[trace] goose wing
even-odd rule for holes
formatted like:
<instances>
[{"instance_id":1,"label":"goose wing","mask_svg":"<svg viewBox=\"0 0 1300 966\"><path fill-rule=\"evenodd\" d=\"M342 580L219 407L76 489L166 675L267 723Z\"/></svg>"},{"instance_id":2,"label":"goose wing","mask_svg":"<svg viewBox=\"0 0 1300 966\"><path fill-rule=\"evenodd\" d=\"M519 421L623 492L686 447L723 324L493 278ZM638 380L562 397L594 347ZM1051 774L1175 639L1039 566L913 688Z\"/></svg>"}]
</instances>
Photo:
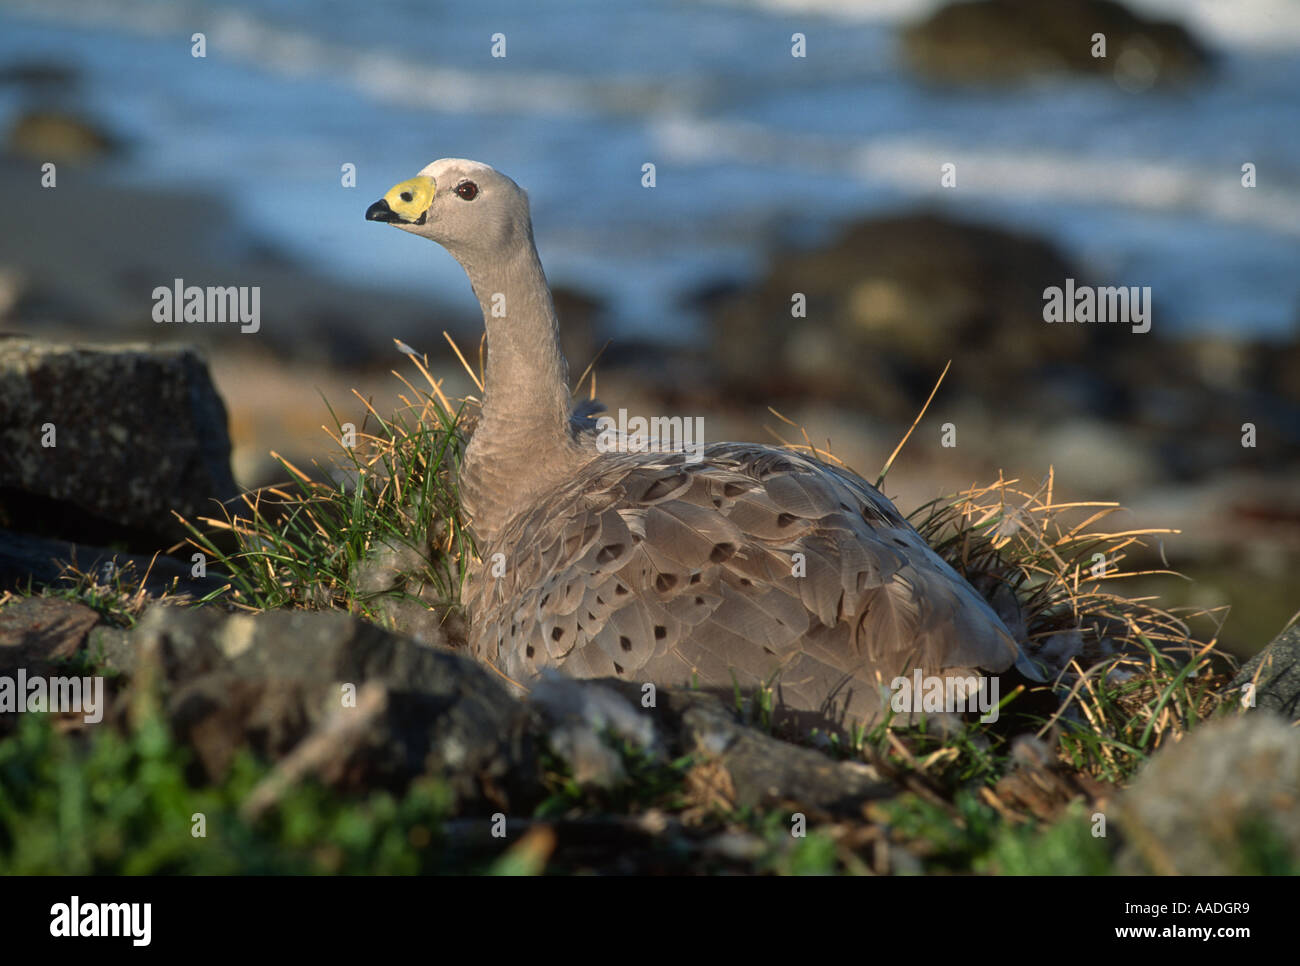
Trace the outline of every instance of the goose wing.
<instances>
[{"instance_id":1,"label":"goose wing","mask_svg":"<svg viewBox=\"0 0 1300 966\"><path fill-rule=\"evenodd\" d=\"M578 676L610 676L723 688L756 686L777 677L783 702L807 710L823 708L839 694L850 712L867 715L879 708L879 686L917 667L930 674L951 668L1003 671L1022 658L1018 647L986 602L932 550L883 495L860 478L793 451L756 445L714 444L693 464L682 453L606 455L594 460L573 480L513 520L486 553L471 593L475 652L517 681L526 682L548 665Z\"/></svg>"}]
</instances>

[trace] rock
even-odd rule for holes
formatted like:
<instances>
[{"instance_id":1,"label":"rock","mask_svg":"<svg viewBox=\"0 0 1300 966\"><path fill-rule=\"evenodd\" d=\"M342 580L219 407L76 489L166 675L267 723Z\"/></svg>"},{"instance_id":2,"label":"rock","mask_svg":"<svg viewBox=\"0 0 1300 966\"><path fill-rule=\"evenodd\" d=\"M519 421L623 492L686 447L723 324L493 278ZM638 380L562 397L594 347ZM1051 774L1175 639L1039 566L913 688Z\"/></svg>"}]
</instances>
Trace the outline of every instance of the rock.
<instances>
[{"instance_id":1,"label":"rock","mask_svg":"<svg viewBox=\"0 0 1300 966\"><path fill-rule=\"evenodd\" d=\"M26 597L13 600L0 609L0 678L8 678L19 702L27 700L18 676L21 669L28 683L35 679L81 675L85 672L67 670L67 665L82 649L91 631L100 620L100 615L90 608L75 602L50 598ZM0 713L0 737L6 736L16 727L19 713ZM70 720L84 722L84 718L74 715ZM19 704L20 708L26 711L26 704Z\"/></svg>"},{"instance_id":2,"label":"rock","mask_svg":"<svg viewBox=\"0 0 1300 966\"><path fill-rule=\"evenodd\" d=\"M792 805L817 811L860 815L865 801L894 796L899 789L869 766L859 762L836 761L815 750L790 744L739 724L715 697L687 693L670 696L670 704L687 706L682 715L681 746L723 766L735 791L735 803L742 807Z\"/></svg>"},{"instance_id":3,"label":"rock","mask_svg":"<svg viewBox=\"0 0 1300 966\"><path fill-rule=\"evenodd\" d=\"M697 805L707 808L766 807L800 809L818 816L849 815L860 817L867 802L895 795L899 789L871 767L857 761L836 761L819 751L786 742L742 723L718 694L680 689L656 689L654 707L643 707L641 685L617 679L575 681L557 673L545 679L530 697L542 715L548 747L568 762L579 783L602 788L616 787L626 776L610 739L619 739L658 760L691 756L693 764L686 776L686 794Z\"/></svg>"},{"instance_id":4,"label":"rock","mask_svg":"<svg viewBox=\"0 0 1300 966\"><path fill-rule=\"evenodd\" d=\"M1039 74L1061 72L1112 77L1125 90L1144 90L1152 85L1183 81L1203 73L1211 60L1206 50L1185 28L1173 23L1146 19L1109 0L979 0L945 6L902 32L902 48L913 69L928 79L946 83L982 83L1016 81ZM1094 34L1105 35L1106 57L1092 56Z\"/></svg>"},{"instance_id":5,"label":"rock","mask_svg":"<svg viewBox=\"0 0 1300 966\"><path fill-rule=\"evenodd\" d=\"M396 786L426 773L448 783L460 812L522 808L544 796L535 749L542 742L570 763L580 783L609 789L627 781L614 741L620 738L657 759L691 754L696 760L695 784L707 770L714 787L724 789L726 803L741 806L784 805L822 814L859 813L866 800L894 794L894 787L866 764L834 761L817 751L783 742L742 724L715 695L659 689L655 708L641 708L639 689L619 681L575 681L559 676L543 681L529 703L516 700L490 670L454 652L425 646L344 614L298 612L228 615L211 608L151 607L133 633L96 632L91 641L111 666L131 674L136 696L149 693L151 679L159 682L165 712L176 734L193 747L203 774L210 780L222 776L239 748L248 748L296 774L305 769L341 788ZM341 700L344 685L354 686L356 709ZM348 723L352 710L364 719Z\"/></svg>"},{"instance_id":6,"label":"rock","mask_svg":"<svg viewBox=\"0 0 1300 966\"><path fill-rule=\"evenodd\" d=\"M134 668L136 657L136 642L130 630L99 624L92 629L86 641L87 652L97 660L108 673L122 676Z\"/></svg>"},{"instance_id":7,"label":"rock","mask_svg":"<svg viewBox=\"0 0 1300 966\"><path fill-rule=\"evenodd\" d=\"M189 348L150 349L142 346L99 348L48 344L26 339L0 339L0 524L43 536L105 542L122 538L144 552L186 536L172 510L192 519L215 512L213 501L230 499L238 493L231 473L226 411L201 358Z\"/></svg>"},{"instance_id":8,"label":"rock","mask_svg":"<svg viewBox=\"0 0 1300 966\"><path fill-rule=\"evenodd\" d=\"M1300 869L1300 731L1268 712L1209 721L1173 745L1162 749L1149 761L1118 800L1117 825L1125 840L1119 859L1120 871L1204 876L1290 872Z\"/></svg>"},{"instance_id":9,"label":"rock","mask_svg":"<svg viewBox=\"0 0 1300 966\"><path fill-rule=\"evenodd\" d=\"M145 614L131 638L131 655L124 660L138 695L151 679L159 683L167 716L175 733L193 747L203 773L211 780L224 774L236 752L244 747L281 764L310 758L318 778L343 789L380 786L400 787L419 775L430 775L445 782L462 812L526 806L538 788L529 712L488 669L456 653L422 645L345 614L295 611L226 615L214 609L153 606ZM361 720L349 728L348 719L353 711ZM124 661L118 640L114 660Z\"/></svg>"},{"instance_id":10,"label":"rock","mask_svg":"<svg viewBox=\"0 0 1300 966\"><path fill-rule=\"evenodd\" d=\"M1058 369L1113 341L1113 327L1050 325L1043 321L1043 289L1082 276L1050 245L1038 239L927 214L872 218L852 225L828 246L812 251L779 251L756 286L716 303L712 314L714 351L729 389L760 401L811 397L857 403L882 418L911 419L949 358L961 357L944 382L945 399L967 392L988 398L1005 391L1007 380L1039 379L1052 387L1060 384ZM792 297L799 292L807 298L807 318L791 320ZM1067 394L1051 405L1063 413L1078 414L1078 400Z\"/></svg>"},{"instance_id":11,"label":"rock","mask_svg":"<svg viewBox=\"0 0 1300 966\"><path fill-rule=\"evenodd\" d=\"M549 668L529 693L529 700L540 711L545 722L548 747L569 764L574 780L583 786L610 789L623 784L627 777L621 758L610 739L621 740L659 760L665 757L652 718L639 712L626 697L609 687L575 679Z\"/></svg>"},{"instance_id":12,"label":"rock","mask_svg":"<svg viewBox=\"0 0 1300 966\"><path fill-rule=\"evenodd\" d=\"M120 575L124 586L142 586L146 593L157 596L166 592L201 597L224 586L226 582L213 574L202 578L192 578L192 563L161 555L135 555L102 547L23 535L0 529L0 588L18 589L55 584L72 568L85 574L93 574L102 583L113 584Z\"/></svg>"},{"instance_id":13,"label":"rock","mask_svg":"<svg viewBox=\"0 0 1300 966\"><path fill-rule=\"evenodd\" d=\"M5 137L4 148L7 153L22 156L38 162L74 162L81 163L98 160L121 151L121 142L95 122L76 114L56 109L34 109L23 112L14 120Z\"/></svg>"},{"instance_id":14,"label":"rock","mask_svg":"<svg viewBox=\"0 0 1300 966\"><path fill-rule=\"evenodd\" d=\"M658 688L653 708L641 708L641 687L634 682L609 679L598 684L620 692L638 712L651 718L664 748L672 758L691 755L695 765L688 777L688 788L694 797L712 797L718 805L748 807L795 807L820 815L840 814L860 816L867 801L895 795L899 789L871 767L859 762L834 760L815 749L793 745L742 723L718 695L699 691Z\"/></svg>"},{"instance_id":15,"label":"rock","mask_svg":"<svg viewBox=\"0 0 1300 966\"><path fill-rule=\"evenodd\" d=\"M23 666L31 676L49 674L58 662L69 660L81 649L92 629L100 620L99 614L80 603L52 598L26 597L14 600L0 610L0 675L9 675Z\"/></svg>"},{"instance_id":16,"label":"rock","mask_svg":"<svg viewBox=\"0 0 1300 966\"><path fill-rule=\"evenodd\" d=\"M1229 685L1229 690L1239 692L1249 683L1254 685L1254 705L1255 710L1274 712L1294 722L1300 722L1300 622L1286 628L1269 644L1242 667Z\"/></svg>"}]
</instances>

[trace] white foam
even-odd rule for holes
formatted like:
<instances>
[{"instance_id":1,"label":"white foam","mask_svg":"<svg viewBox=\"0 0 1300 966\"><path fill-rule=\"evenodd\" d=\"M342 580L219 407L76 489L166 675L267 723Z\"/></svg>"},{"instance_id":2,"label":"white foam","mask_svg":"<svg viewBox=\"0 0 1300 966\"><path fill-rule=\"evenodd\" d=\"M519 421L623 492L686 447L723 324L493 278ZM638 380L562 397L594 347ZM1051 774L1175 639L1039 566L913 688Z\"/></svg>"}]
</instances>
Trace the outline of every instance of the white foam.
<instances>
[{"instance_id":1,"label":"white foam","mask_svg":"<svg viewBox=\"0 0 1300 966\"><path fill-rule=\"evenodd\" d=\"M173 7L133 0L8 0L7 9L35 19L110 27L126 33L151 36L205 34L207 56L248 64L263 72L292 78L317 77L351 87L375 99L454 114L511 113L552 116L592 113L633 113L672 105L677 93L669 86L600 77L582 77L552 72L507 70L497 73L448 67L433 67L386 48L365 48L333 43L303 31L275 24L244 11L178 5Z\"/></svg>"},{"instance_id":2,"label":"white foam","mask_svg":"<svg viewBox=\"0 0 1300 966\"><path fill-rule=\"evenodd\" d=\"M1295 0L1125 0L1140 13L1180 23L1209 41L1229 46L1278 51L1300 49L1300 3Z\"/></svg>"},{"instance_id":3,"label":"white foam","mask_svg":"<svg viewBox=\"0 0 1300 966\"><path fill-rule=\"evenodd\" d=\"M916 194L941 195L940 170L945 162L957 163L959 192L966 195L1021 201L1038 198L1158 211L1191 212L1213 220L1246 224L1300 238L1300 191L1285 187L1242 188L1239 169L1212 170L1163 160L1085 157L1039 149L1002 150L898 136L851 142L800 134L797 152L791 153L789 133L754 124L695 119L680 115L655 126L656 141L667 156L682 163L728 162L811 166L825 173L851 176L870 186L886 186Z\"/></svg>"}]
</instances>

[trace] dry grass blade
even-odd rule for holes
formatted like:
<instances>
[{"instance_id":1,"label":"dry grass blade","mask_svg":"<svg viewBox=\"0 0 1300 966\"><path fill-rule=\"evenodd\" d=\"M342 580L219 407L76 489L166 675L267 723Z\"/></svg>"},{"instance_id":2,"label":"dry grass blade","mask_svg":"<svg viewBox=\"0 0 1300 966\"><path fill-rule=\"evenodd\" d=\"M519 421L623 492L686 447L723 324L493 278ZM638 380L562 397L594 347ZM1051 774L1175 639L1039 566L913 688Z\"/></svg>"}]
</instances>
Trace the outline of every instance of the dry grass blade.
<instances>
[{"instance_id":1,"label":"dry grass blade","mask_svg":"<svg viewBox=\"0 0 1300 966\"><path fill-rule=\"evenodd\" d=\"M946 501L936 501L913 513L913 521L924 538L988 595L1001 585L1011 591L1023 619L1028 650L1063 636L1074 635L1081 650L1067 671L1073 683L1060 688L1058 710L1042 725L1040 736L1062 723L1071 727L1062 745L1074 749L1074 764L1095 775L1119 780L1162 743L1192 727L1217 705L1204 683L1212 678L1214 664L1225 659L1214 642L1195 641L1187 618L1205 616L1202 610L1183 616L1160 607L1153 597L1125 596L1117 587L1127 578L1166 571L1121 566L1130 552L1171 531L1156 528L1101 531L1091 529L1121 506L1094 502L1053 503L1054 478L1050 473L1045 485L1030 492L1011 479L969 489Z\"/></svg>"},{"instance_id":2,"label":"dry grass blade","mask_svg":"<svg viewBox=\"0 0 1300 966\"><path fill-rule=\"evenodd\" d=\"M577 397L584 381L590 376L591 380L591 389L589 398L594 399L596 379L595 374L595 366L613 340L607 340L594 356L576 382L570 396Z\"/></svg>"},{"instance_id":3,"label":"dry grass blade","mask_svg":"<svg viewBox=\"0 0 1300 966\"><path fill-rule=\"evenodd\" d=\"M453 338L444 330L443 335L448 343L481 394L484 390L484 385L479 375L472 368L467 361ZM480 366L482 363L482 354L480 351Z\"/></svg>"},{"instance_id":4,"label":"dry grass blade","mask_svg":"<svg viewBox=\"0 0 1300 966\"><path fill-rule=\"evenodd\" d=\"M949 359L937 380L929 396L906 433L884 464L875 484L877 488L882 486L889 471L897 457L924 416L929 406L935 397L952 364Z\"/></svg>"}]
</instances>

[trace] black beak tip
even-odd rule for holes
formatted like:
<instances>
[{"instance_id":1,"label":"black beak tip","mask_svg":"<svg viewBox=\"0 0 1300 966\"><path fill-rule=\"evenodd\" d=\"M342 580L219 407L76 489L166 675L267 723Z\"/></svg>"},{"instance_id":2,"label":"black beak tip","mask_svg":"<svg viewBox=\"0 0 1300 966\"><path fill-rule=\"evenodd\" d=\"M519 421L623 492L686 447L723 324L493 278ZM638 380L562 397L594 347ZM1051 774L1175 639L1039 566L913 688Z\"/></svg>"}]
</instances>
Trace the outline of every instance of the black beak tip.
<instances>
[{"instance_id":1,"label":"black beak tip","mask_svg":"<svg viewBox=\"0 0 1300 966\"><path fill-rule=\"evenodd\" d=\"M367 221L388 222L396 222L401 220L399 216L390 208L386 200L381 199L368 207L365 213L365 217Z\"/></svg>"}]
</instances>

